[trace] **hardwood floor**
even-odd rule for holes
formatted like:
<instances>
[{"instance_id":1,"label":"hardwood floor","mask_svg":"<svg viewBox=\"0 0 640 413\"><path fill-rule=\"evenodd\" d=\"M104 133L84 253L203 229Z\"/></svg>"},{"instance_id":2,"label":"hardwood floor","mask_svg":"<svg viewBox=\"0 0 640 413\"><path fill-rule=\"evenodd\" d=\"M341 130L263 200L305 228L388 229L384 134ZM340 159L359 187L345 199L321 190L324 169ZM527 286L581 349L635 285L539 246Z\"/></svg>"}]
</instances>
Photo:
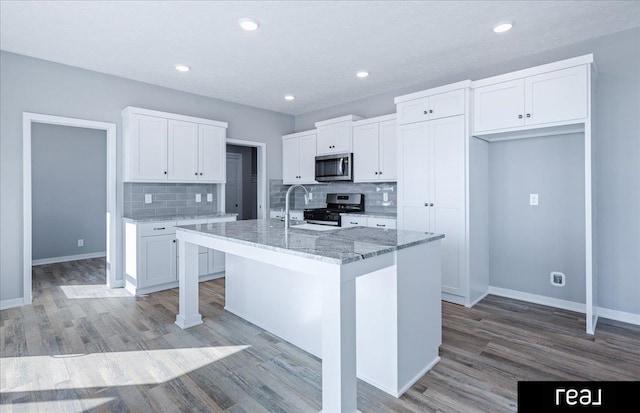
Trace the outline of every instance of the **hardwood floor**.
<instances>
[{"instance_id":1,"label":"hardwood floor","mask_svg":"<svg viewBox=\"0 0 640 413\"><path fill-rule=\"evenodd\" d=\"M34 305L0 311L0 411L5 412L224 412L318 412L321 407L321 367L320 360L239 318L224 311L224 279L200 284L200 306L205 324L184 331L174 324L178 301L177 289L155 293L142 297L132 297L122 289L110 290L105 287L104 258L34 267ZM595 336L584 334L585 315L489 295L472 309L443 302L443 342L440 362L398 400L362 382L358 382L358 407L363 412L516 412L517 380L640 380L640 327L600 319Z\"/></svg>"}]
</instances>

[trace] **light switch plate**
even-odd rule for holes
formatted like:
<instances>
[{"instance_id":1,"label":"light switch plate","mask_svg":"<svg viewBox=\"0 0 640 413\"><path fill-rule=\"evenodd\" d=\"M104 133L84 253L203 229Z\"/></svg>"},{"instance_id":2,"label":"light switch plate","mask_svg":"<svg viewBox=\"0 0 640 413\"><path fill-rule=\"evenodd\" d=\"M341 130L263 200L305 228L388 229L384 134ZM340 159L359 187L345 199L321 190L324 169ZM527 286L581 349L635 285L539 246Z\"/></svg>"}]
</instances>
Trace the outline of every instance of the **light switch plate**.
<instances>
[{"instance_id":1,"label":"light switch plate","mask_svg":"<svg viewBox=\"0 0 640 413\"><path fill-rule=\"evenodd\" d=\"M196 194L195 198L195 202L201 202L201 194Z\"/></svg>"},{"instance_id":2,"label":"light switch plate","mask_svg":"<svg viewBox=\"0 0 640 413\"><path fill-rule=\"evenodd\" d=\"M149 204L152 203L152 194L145 194L145 204Z\"/></svg>"},{"instance_id":3,"label":"light switch plate","mask_svg":"<svg viewBox=\"0 0 640 413\"><path fill-rule=\"evenodd\" d=\"M537 194L530 194L530 205L533 206L538 206L539 204L539 195Z\"/></svg>"},{"instance_id":4,"label":"light switch plate","mask_svg":"<svg viewBox=\"0 0 640 413\"><path fill-rule=\"evenodd\" d=\"M213 198L212 193L208 193L207 196L207 202L212 202L213 200Z\"/></svg>"}]
</instances>

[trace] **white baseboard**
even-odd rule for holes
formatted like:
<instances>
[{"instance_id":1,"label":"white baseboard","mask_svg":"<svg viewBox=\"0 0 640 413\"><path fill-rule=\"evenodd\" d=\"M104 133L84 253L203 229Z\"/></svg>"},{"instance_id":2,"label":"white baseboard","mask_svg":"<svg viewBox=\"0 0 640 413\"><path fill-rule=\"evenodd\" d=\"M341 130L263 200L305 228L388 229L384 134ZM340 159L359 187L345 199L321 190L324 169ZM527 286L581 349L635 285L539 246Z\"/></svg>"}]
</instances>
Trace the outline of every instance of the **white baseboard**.
<instances>
[{"instance_id":1,"label":"white baseboard","mask_svg":"<svg viewBox=\"0 0 640 413\"><path fill-rule=\"evenodd\" d=\"M106 251L102 251L104 252L99 252L67 256L46 258L42 259L32 260L32 266L35 266L49 264L65 262L81 260L85 259L98 258L106 257Z\"/></svg>"},{"instance_id":2,"label":"white baseboard","mask_svg":"<svg viewBox=\"0 0 640 413\"><path fill-rule=\"evenodd\" d=\"M21 306L25 304L23 299L24 298L20 297L19 298L4 300L0 301L0 310L4 310L7 309Z\"/></svg>"},{"instance_id":3,"label":"white baseboard","mask_svg":"<svg viewBox=\"0 0 640 413\"><path fill-rule=\"evenodd\" d=\"M488 293L495 295L524 301L572 311L582 313L586 313L586 304L553 298L545 296L527 293L519 291L490 286ZM640 325L640 314L631 313L600 307L596 307L596 313L599 318L604 318L627 323L636 325Z\"/></svg>"},{"instance_id":4,"label":"white baseboard","mask_svg":"<svg viewBox=\"0 0 640 413\"><path fill-rule=\"evenodd\" d=\"M405 385L400 388L396 396L396 397L400 397L409 389L421 378L437 364L441 359L438 355L434 360L433 360L423 369L412 379L408 381Z\"/></svg>"}]
</instances>

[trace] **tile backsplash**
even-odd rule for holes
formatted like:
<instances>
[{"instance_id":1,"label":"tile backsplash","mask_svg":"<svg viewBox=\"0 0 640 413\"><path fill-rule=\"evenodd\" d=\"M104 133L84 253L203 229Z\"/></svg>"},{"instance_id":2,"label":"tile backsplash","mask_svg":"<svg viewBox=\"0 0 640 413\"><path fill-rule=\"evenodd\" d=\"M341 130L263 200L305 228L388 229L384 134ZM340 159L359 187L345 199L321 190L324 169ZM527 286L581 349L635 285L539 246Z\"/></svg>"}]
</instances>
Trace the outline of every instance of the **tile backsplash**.
<instances>
[{"instance_id":1,"label":"tile backsplash","mask_svg":"<svg viewBox=\"0 0 640 413\"><path fill-rule=\"evenodd\" d=\"M187 214L210 213L217 211L216 200L216 184L187 184L165 183L124 183L124 216L134 218ZM148 204L144 202L146 193L152 195L152 203ZM213 194L213 202L207 202L207 194ZM201 194L201 202L196 202L196 194Z\"/></svg>"},{"instance_id":2,"label":"tile backsplash","mask_svg":"<svg viewBox=\"0 0 640 413\"><path fill-rule=\"evenodd\" d=\"M327 193L363 193L365 196L365 212L371 212L396 213L397 197L397 186L395 182L383 183L337 183L304 185L307 190L312 194L313 199L306 206L304 202L304 191L300 189L296 189L292 195L290 208L300 210L307 208L317 208L326 206L326 197ZM275 210L284 209L286 192L290 185L283 185L282 180L270 180L270 208ZM387 194L388 200L384 202L384 194Z\"/></svg>"}]
</instances>

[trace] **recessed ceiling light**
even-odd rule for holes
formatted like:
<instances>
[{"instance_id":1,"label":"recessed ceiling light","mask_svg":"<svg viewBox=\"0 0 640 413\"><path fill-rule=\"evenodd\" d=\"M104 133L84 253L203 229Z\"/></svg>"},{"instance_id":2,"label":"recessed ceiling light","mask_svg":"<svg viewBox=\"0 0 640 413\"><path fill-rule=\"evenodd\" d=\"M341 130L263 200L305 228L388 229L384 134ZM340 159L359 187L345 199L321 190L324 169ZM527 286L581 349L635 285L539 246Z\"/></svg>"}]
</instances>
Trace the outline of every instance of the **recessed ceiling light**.
<instances>
[{"instance_id":1,"label":"recessed ceiling light","mask_svg":"<svg viewBox=\"0 0 640 413\"><path fill-rule=\"evenodd\" d=\"M504 21L505 22L500 22L494 25L493 30L496 33L503 33L508 31L513 27L513 23L512 22Z\"/></svg>"},{"instance_id":2,"label":"recessed ceiling light","mask_svg":"<svg viewBox=\"0 0 640 413\"><path fill-rule=\"evenodd\" d=\"M283 97L285 98L284 99L288 101L291 101L295 99L295 96L291 95L287 95Z\"/></svg>"},{"instance_id":3,"label":"recessed ceiling light","mask_svg":"<svg viewBox=\"0 0 640 413\"><path fill-rule=\"evenodd\" d=\"M176 70L182 72L186 72L190 71L191 68L189 66L181 64L176 64L175 67Z\"/></svg>"},{"instance_id":4,"label":"recessed ceiling light","mask_svg":"<svg viewBox=\"0 0 640 413\"><path fill-rule=\"evenodd\" d=\"M243 18L239 19L239 24L243 29L248 31L252 31L256 30L259 26L260 25L258 21L254 19L250 18Z\"/></svg>"},{"instance_id":5,"label":"recessed ceiling light","mask_svg":"<svg viewBox=\"0 0 640 413\"><path fill-rule=\"evenodd\" d=\"M366 71L358 71L356 74L357 77L361 78L365 78L370 74Z\"/></svg>"}]
</instances>

